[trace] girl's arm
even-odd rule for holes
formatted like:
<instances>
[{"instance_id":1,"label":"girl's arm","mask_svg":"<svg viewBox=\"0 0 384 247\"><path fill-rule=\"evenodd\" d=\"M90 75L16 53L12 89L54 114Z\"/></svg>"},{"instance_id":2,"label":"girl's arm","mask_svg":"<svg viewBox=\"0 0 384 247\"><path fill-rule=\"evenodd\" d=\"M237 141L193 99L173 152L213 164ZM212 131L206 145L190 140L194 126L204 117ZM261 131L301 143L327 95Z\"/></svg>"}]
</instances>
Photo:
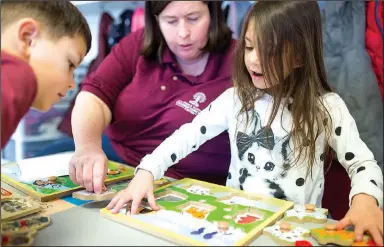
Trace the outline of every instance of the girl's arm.
<instances>
[{"instance_id":1,"label":"girl's arm","mask_svg":"<svg viewBox=\"0 0 384 247\"><path fill-rule=\"evenodd\" d=\"M379 207L383 208L383 174L374 157L372 152L368 148L366 144L361 140L359 134L355 121L351 115L344 101L336 94L331 94L325 95L325 102L328 110L332 118L332 128L331 137L329 141L330 146L336 151L339 162L341 163L346 170L351 180L351 186L352 188L349 196L350 204L351 205L352 199L356 194L364 193L370 195L376 199Z\"/></svg>"},{"instance_id":2,"label":"girl's arm","mask_svg":"<svg viewBox=\"0 0 384 247\"><path fill-rule=\"evenodd\" d=\"M143 169L151 172L155 180L157 180L164 176L165 171L171 166L177 163L189 154L198 149L201 145L228 129L228 122L232 113L234 104L233 97L233 89L229 89L223 93L214 101L196 116L192 122L184 124L156 148L153 153L144 157L134 173L136 173L138 169Z\"/></svg>"}]
</instances>

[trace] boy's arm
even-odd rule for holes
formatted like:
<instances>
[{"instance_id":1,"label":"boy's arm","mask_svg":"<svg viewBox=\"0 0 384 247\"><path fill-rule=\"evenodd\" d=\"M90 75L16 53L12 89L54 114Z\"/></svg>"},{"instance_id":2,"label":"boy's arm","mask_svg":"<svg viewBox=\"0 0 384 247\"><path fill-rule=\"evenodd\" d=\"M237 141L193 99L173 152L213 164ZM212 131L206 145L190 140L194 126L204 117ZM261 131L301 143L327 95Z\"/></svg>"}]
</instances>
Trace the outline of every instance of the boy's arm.
<instances>
[{"instance_id":1,"label":"boy's arm","mask_svg":"<svg viewBox=\"0 0 384 247\"><path fill-rule=\"evenodd\" d=\"M198 149L201 145L228 129L228 124L233 108L233 89L229 89L223 93L214 101L196 116L192 122L184 124L156 148L153 153L144 157L139 166L136 168L135 175L138 169L143 169L151 172L155 180L157 180L164 176L164 174L167 168L177 163L189 154Z\"/></svg>"},{"instance_id":2,"label":"boy's arm","mask_svg":"<svg viewBox=\"0 0 384 247\"><path fill-rule=\"evenodd\" d=\"M377 201L379 207L383 208L383 175L381 170L374 158L373 153L369 150L367 146L360 138L356 124L345 103L337 94L330 94L325 97L327 108L332 118L332 123L331 136L329 144L336 151L339 162L343 165L351 179L351 186L352 188L349 196L350 202L350 206L354 196L358 194L363 193L373 196Z\"/></svg>"}]
</instances>

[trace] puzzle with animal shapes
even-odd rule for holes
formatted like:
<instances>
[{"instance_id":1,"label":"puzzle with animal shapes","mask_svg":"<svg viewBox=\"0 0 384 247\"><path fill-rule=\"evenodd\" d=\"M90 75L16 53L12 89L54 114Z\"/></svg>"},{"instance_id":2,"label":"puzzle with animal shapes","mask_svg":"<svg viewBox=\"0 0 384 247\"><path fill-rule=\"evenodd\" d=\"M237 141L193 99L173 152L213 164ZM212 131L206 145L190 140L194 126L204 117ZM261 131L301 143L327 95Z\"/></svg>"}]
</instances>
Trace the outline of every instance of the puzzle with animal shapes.
<instances>
[{"instance_id":1,"label":"puzzle with animal shapes","mask_svg":"<svg viewBox=\"0 0 384 247\"><path fill-rule=\"evenodd\" d=\"M35 234L36 236L36 230L31 230L33 231L23 232L15 232L2 234L2 242L1 246L32 246L34 239Z\"/></svg>"},{"instance_id":2,"label":"puzzle with animal shapes","mask_svg":"<svg viewBox=\"0 0 384 247\"><path fill-rule=\"evenodd\" d=\"M75 185L68 176L62 176L56 177L54 176L42 179L31 181L26 181L20 180L20 177L18 173L13 171L12 169L17 169L17 166L9 166L7 173L2 173L1 176L2 181L31 196L44 202L70 195L74 192L85 188ZM134 174L134 168L119 163L108 161L108 173L105 182L106 185L133 178Z\"/></svg>"},{"instance_id":3,"label":"puzzle with animal shapes","mask_svg":"<svg viewBox=\"0 0 384 247\"><path fill-rule=\"evenodd\" d=\"M39 230L49 225L51 221L49 217L41 216L32 216L34 217L30 217L11 221L3 222L1 224L1 233L4 234L8 234L14 232L20 233L21 232L28 232L34 230Z\"/></svg>"},{"instance_id":4,"label":"puzzle with animal shapes","mask_svg":"<svg viewBox=\"0 0 384 247\"><path fill-rule=\"evenodd\" d=\"M327 222L327 220L328 210L323 208L316 208L315 205L311 204L306 204L304 205L294 205L294 208L286 211L284 215L284 219L285 221L289 221L301 223L305 223L308 222L321 224Z\"/></svg>"},{"instance_id":5,"label":"puzzle with animal shapes","mask_svg":"<svg viewBox=\"0 0 384 247\"><path fill-rule=\"evenodd\" d=\"M264 228L263 233L268 236L272 238L277 244L294 246L296 242L296 241L305 240L306 237L310 236L310 231L304 228L300 227L295 227L290 224L286 222L277 222L277 223L271 226Z\"/></svg>"},{"instance_id":6,"label":"puzzle with animal shapes","mask_svg":"<svg viewBox=\"0 0 384 247\"><path fill-rule=\"evenodd\" d=\"M250 243L262 233L262 229L273 223L282 217L285 211L293 207L293 203L287 201L265 196L246 193L242 191L227 187L208 183L192 179L185 178L171 183L160 188L154 190L157 205L160 207L160 210L144 214L140 213L134 215L126 214L127 210L125 209L116 214L105 208L101 209L101 215L107 218L178 244L185 245L206 245L215 246L222 245L226 246L239 245L247 245ZM230 205L226 201L235 197L242 198L245 200L235 200ZM148 203L144 198L141 207L148 208Z\"/></svg>"},{"instance_id":7,"label":"puzzle with animal shapes","mask_svg":"<svg viewBox=\"0 0 384 247\"><path fill-rule=\"evenodd\" d=\"M371 237L367 235L364 235L363 240L359 242L355 241L355 235L353 231L344 229L342 230L337 230L335 224L327 224L323 226L325 227L319 228L311 229L311 235L319 244L324 245L331 244L335 244L343 246L376 246Z\"/></svg>"},{"instance_id":8,"label":"puzzle with animal shapes","mask_svg":"<svg viewBox=\"0 0 384 247\"><path fill-rule=\"evenodd\" d=\"M81 200L92 200L97 201L110 200L120 191L126 188L131 180L127 181L121 181L115 184L113 184L106 186L104 184L103 191L101 194L97 194L93 192L90 192L86 190L77 191L72 193L73 198L75 198ZM164 179L156 180L154 183L154 188L159 187L164 185L170 182L169 180L162 178Z\"/></svg>"},{"instance_id":9,"label":"puzzle with animal shapes","mask_svg":"<svg viewBox=\"0 0 384 247\"><path fill-rule=\"evenodd\" d=\"M41 209L40 204L34 201L20 195L14 194L10 197L2 198L1 201L1 220L3 221L7 221L22 217L39 212Z\"/></svg>"}]
</instances>

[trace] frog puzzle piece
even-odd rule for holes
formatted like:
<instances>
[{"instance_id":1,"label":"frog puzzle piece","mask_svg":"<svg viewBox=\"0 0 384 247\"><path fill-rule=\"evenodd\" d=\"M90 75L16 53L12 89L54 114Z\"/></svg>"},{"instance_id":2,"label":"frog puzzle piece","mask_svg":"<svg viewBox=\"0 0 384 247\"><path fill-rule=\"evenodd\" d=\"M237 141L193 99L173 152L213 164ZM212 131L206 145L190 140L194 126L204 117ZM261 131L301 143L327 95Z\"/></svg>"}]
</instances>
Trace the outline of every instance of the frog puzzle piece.
<instances>
[{"instance_id":1,"label":"frog puzzle piece","mask_svg":"<svg viewBox=\"0 0 384 247\"><path fill-rule=\"evenodd\" d=\"M336 230L336 224L326 224L323 228L319 228L311 229L311 235L319 244L324 245L331 244L335 244L343 246L376 246L371 237L365 234L362 241L356 243L355 238L354 232L346 229L340 230Z\"/></svg>"},{"instance_id":2,"label":"frog puzzle piece","mask_svg":"<svg viewBox=\"0 0 384 247\"><path fill-rule=\"evenodd\" d=\"M274 225L264 228L263 233L268 236L275 242L278 244L288 246L294 246L297 241L301 241L303 240L310 235L310 231L304 228L298 227L293 227L290 223L286 222L276 222Z\"/></svg>"},{"instance_id":3,"label":"frog puzzle piece","mask_svg":"<svg viewBox=\"0 0 384 247\"><path fill-rule=\"evenodd\" d=\"M284 221L290 221L300 223L306 223L308 222L320 224L326 223L327 221L328 210L323 208L316 208L316 206L312 204L307 204L303 205L294 205L293 209L287 210L284 215Z\"/></svg>"}]
</instances>

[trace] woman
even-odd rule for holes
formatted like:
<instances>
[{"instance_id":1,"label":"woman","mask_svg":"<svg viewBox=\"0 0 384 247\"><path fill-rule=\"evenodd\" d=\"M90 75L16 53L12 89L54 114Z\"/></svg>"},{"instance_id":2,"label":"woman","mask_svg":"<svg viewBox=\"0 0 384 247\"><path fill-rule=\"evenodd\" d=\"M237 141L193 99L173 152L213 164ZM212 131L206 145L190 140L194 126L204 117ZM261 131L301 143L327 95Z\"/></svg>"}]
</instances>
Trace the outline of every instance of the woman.
<instances>
[{"instance_id":1,"label":"woman","mask_svg":"<svg viewBox=\"0 0 384 247\"><path fill-rule=\"evenodd\" d=\"M73 181L91 191L100 193L107 169L106 164L107 158L101 147L102 134L105 130L116 153L129 165L137 166L145 155L150 153L165 139L183 124L190 121L231 85L231 72L230 65L232 52L235 42L232 38L232 31L226 26L220 2L212 1L146 1L145 6L145 29L128 35L117 44L95 72L86 79L76 100L72 116L72 128L76 149L70 164L70 176ZM202 146L194 154L183 160L167 172L166 176L177 178L189 177L220 184L225 183L230 161L230 155L228 135L226 132Z\"/></svg>"}]
</instances>

